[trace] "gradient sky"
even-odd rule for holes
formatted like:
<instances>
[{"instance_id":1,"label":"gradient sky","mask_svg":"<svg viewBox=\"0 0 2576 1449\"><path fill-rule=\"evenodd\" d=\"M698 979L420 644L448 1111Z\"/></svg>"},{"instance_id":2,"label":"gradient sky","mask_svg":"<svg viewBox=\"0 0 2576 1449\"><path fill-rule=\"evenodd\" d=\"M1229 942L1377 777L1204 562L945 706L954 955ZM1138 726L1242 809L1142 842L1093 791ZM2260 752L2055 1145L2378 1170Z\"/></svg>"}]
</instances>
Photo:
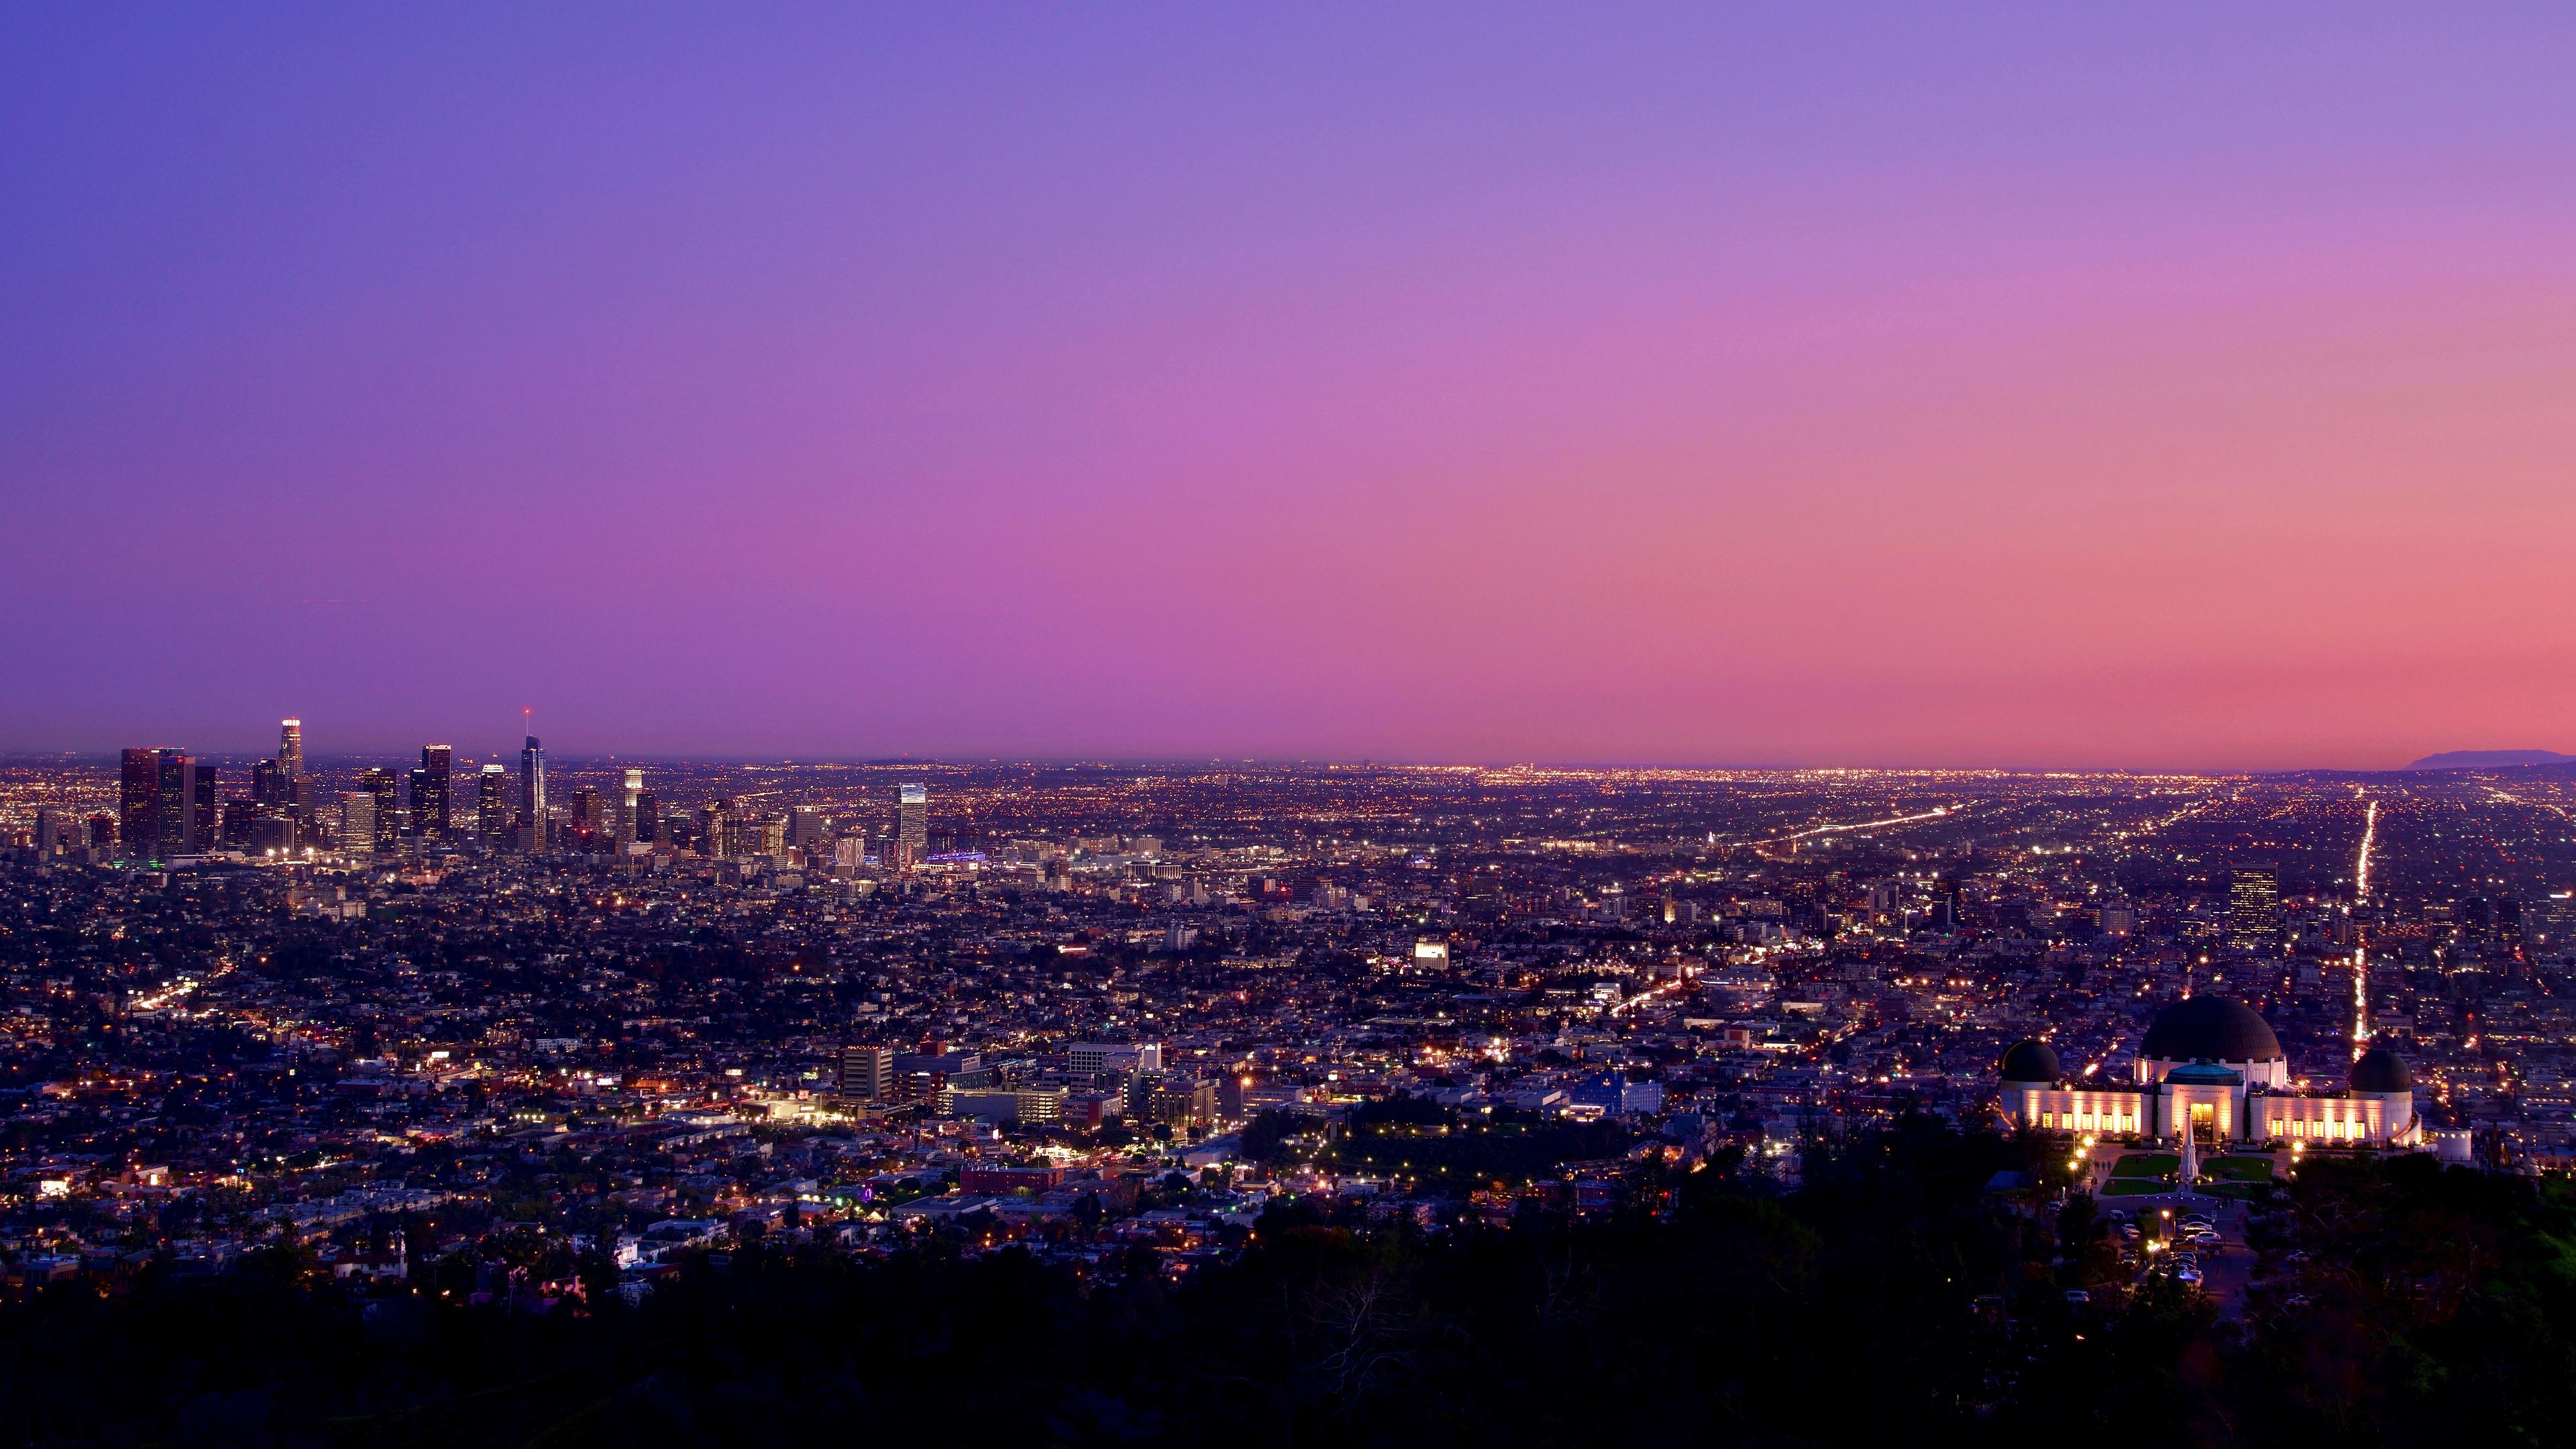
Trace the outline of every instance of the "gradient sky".
<instances>
[{"instance_id":1,"label":"gradient sky","mask_svg":"<svg viewBox=\"0 0 2576 1449\"><path fill-rule=\"evenodd\" d=\"M2576 744L2576 8L1501 6L6 6L0 36L0 748L255 750L298 713L315 751L504 743L526 707L557 753L1274 756L1705 763L2387 767L2436 749Z\"/></svg>"}]
</instances>

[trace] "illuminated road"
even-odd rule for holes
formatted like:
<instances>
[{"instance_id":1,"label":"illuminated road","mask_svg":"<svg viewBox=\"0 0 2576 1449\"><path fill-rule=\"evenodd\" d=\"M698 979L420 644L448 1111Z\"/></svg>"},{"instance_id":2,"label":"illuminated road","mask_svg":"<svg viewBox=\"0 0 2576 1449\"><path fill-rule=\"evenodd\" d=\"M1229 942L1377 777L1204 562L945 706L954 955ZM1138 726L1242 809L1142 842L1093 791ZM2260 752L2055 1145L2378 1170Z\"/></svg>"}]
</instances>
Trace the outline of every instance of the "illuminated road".
<instances>
[{"instance_id":1,"label":"illuminated road","mask_svg":"<svg viewBox=\"0 0 2576 1449\"><path fill-rule=\"evenodd\" d=\"M2493 800L2527 808L2547 811L2571 823L2576 825L2576 813L2571 813L2567 808L2547 802L2527 799L2496 787L2488 786L2485 791Z\"/></svg>"},{"instance_id":2,"label":"illuminated road","mask_svg":"<svg viewBox=\"0 0 2576 1449\"><path fill-rule=\"evenodd\" d=\"M2369 1036L2368 1016L2366 948L2357 944L2352 963L2354 974L2353 998L2352 1051L2356 1060L2362 1054ZM2360 845L2356 870L2356 906L2365 901L2369 893L2371 860L2375 843L2375 825L2378 808L2376 800L2368 802L2365 819L2365 829Z\"/></svg>"},{"instance_id":3,"label":"illuminated road","mask_svg":"<svg viewBox=\"0 0 2576 1449\"><path fill-rule=\"evenodd\" d=\"M1966 805L1933 807L1930 811L1864 822L1820 826L1755 842L1764 845L1788 843L1818 836L1867 830L1944 818L1967 809Z\"/></svg>"}]
</instances>

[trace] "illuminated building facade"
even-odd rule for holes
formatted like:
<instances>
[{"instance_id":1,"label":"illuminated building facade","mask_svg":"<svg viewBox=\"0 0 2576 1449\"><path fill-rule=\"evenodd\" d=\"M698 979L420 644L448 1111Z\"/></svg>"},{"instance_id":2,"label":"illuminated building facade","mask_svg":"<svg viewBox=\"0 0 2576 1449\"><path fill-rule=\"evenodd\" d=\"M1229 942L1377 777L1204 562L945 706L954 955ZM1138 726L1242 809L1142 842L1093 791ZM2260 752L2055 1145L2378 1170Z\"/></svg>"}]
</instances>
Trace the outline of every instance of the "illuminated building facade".
<instances>
[{"instance_id":1,"label":"illuminated building facade","mask_svg":"<svg viewBox=\"0 0 2576 1449\"><path fill-rule=\"evenodd\" d=\"M542 850L546 843L547 805L544 751L537 736L526 735L520 758L520 793L518 825L523 834L523 847L530 851Z\"/></svg>"},{"instance_id":2,"label":"illuminated building facade","mask_svg":"<svg viewBox=\"0 0 2576 1449\"><path fill-rule=\"evenodd\" d=\"M497 845L508 829L508 774L500 763L487 763L481 767L477 777L476 828L488 848Z\"/></svg>"},{"instance_id":3,"label":"illuminated building facade","mask_svg":"<svg viewBox=\"0 0 2576 1449\"><path fill-rule=\"evenodd\" d=\"M919 784L900 785L894 831L889 840L887 866L896 869L908 869L920 862L927 853L927 788Z\"/></svg>"},{"instance_id":4,"label":"illuminated building facade","mask_svg":"<svg viewBox=\"0 0 2576 1449\"><path fill-rule=\"evenodd\" d=\"M2005 1054L1999 1071L2001 1107L2018 1127L2064 1132L2179 1139L2188 1124L2196 1140L2224 1143L2311 1142L2326 1145L2412 1146L2419 1140L2410 1073L2404 1062L2386 1048L2374 1048L2352 1063L2344 1092L2304 1092L2293 1089L2285 1056L2269 1026L2250 1008L2228 998L2203 994L2186 999L2160 1013L2140 1045L2133 1081L2077 1084L2069 1080L2053 1049L2037 1039L2019 1043Z\"/></svg>"}]
</instances>

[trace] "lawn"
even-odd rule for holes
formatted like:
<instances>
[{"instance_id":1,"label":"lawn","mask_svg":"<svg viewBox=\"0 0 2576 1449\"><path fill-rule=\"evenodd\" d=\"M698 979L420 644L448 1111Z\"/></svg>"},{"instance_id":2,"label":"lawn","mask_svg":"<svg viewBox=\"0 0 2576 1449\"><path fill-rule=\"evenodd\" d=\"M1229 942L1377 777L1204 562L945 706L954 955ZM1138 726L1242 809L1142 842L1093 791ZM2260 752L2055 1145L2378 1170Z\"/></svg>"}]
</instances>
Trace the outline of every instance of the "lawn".
<instances>
[{"instance_id":1,"label":"lawn","mask_svg":"<svg viewBox=\"0 0 2576 1449\"><path fill-rule=\"evenodd\" d=\"M2130 1153L2122 1156L2112 1167L2112 1178L2160 1178L2179 1170L2180 1160L2178 1155L2165 1153Z\"/></svg>"},{"instance_id":2,"label":"lawn","mask_svg":"<svg viewBox=\"0 0 2576 1449\"><path fill-rule=\"evenodd\" d=\"M2267 1157L2223 1156L2207 1160L2203 1165L2206 1176L2233 1182L2248 1183L2268 1182L2273 1177L2273 1162Z\"/></svg>"},{"instance_id":3,"label":"lawn","mask_svg":"<svg viewBox=\"0 0 2576 1449\"><path fill-rule=\"evenodd\" d=\"M2143 1196L2160 1194L2171 1190L2168 1185L2158 1180L2115 1177L2100 1189L2100 1195L2106 1197Z\"/></svg>"}]
</instances>

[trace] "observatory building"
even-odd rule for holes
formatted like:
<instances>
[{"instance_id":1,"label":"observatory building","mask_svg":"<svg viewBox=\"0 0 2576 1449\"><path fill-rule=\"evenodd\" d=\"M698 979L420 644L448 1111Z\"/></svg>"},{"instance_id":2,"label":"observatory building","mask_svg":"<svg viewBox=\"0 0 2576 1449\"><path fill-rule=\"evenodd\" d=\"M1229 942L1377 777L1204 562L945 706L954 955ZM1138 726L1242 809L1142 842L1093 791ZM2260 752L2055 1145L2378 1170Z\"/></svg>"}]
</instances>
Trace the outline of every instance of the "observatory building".
<instances>
[{"instance_id":1,"label":"observatory building","mask_svg":"<svg viewBox=\"0 0 2576 1449\"><path fill-rule=\"evenodd\" d=\"M2176 1139L2188 1123L2195 1139L2217 1144L2278 1142L2412 1147L2418 1140L2410 1072L2403 1060L2385 1048L2371 1048L2350 1065L2345 1090L2332 1093L2294 1090L2285 1055L2269 1025L2251 1008L2227 997L2205 994L2188 997L2158 1014L2140 1043L2133 1082L2070 1083L2056 1054L2044 1041L2026 1040L2007 1050L2000 1064L2000 1106L2018 1126L2058 1131Z\"/></svg>"}]
</instances>

